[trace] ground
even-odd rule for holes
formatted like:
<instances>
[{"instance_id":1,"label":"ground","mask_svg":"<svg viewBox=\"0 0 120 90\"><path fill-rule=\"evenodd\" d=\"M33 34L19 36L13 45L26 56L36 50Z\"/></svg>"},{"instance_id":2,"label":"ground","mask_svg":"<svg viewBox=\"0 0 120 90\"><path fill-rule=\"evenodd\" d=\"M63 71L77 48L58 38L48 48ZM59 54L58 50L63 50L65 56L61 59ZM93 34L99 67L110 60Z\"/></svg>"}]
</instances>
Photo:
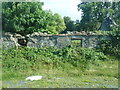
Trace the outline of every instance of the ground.
<instances>
[{"instance_id":1,"label":"ground","mask_svg":"<svg viewBox=\"0 0 120 90\"><path fill-rule=\"evenodd\" d=\"M97 65L90 65L90 66L89 70L83 71L82 71L78 68L76 68L64 70L60 68L55 69L49 68L48 70L47 66L42 66L44 67L40 69L42 70L31 70L19 72L13 72L7 71L2 73L2 87L5 88L118 88L118 61L102 61L101 64ZM25 81L26 77L31 76L33 75L40 75L44 77L40 80L36 81Z\"/></svg>"}]
</instances>

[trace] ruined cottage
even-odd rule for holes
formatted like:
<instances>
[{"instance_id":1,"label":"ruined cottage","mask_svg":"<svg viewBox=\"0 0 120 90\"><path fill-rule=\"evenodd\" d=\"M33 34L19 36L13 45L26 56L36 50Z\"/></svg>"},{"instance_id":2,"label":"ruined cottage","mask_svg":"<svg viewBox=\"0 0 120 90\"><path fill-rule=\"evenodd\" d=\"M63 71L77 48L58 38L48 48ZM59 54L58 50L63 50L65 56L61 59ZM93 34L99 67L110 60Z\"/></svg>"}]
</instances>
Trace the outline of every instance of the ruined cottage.
<instances>
[{"instance_id":1,"label":"ruined cottage","mask_svg":"<svg viewBox=\"0 0 120 90\"><path fill-rule=\"evenodd\" d=\"M102 40L106 40L110 39L108 35L97 35L94 33L89 33L81 32L66 34L60 34L54 35L41 33L39 32L35 32L31 34L24 36L23 36L19 34L14 34L7 32L3 34L1 40L2 38L2 47L5 48L9 48L21 46L25 46L30 47L39 48L43 46L50 47L60 48L71 45L73 43L77 42L78 46L88 48L95 48L99 46L99 42Z\"/></svg>"}]
</instances>

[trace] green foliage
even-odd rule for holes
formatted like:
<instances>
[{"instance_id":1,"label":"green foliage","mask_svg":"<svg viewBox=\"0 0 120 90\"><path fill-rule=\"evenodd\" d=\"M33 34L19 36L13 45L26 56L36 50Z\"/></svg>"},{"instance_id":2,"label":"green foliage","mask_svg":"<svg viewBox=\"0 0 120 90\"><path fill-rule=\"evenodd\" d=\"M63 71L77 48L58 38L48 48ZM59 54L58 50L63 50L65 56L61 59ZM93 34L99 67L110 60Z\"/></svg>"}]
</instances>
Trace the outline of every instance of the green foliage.
<instances>
[{"instance_id":1,"label":"green foliage","mask_svg":"<svg viewBox=\"0 0 120 90\"><path fill-rule=\"evenodd\" d=\"M80 21L78 20L74 21L70 19L72 18L68 16L64 16L64 19L63 17L66 27L66 29L62 32L60 33L67 33L67 31L72 31L70 32L75 31L79 31L80 30L80 26L79 25Z\"/></svg>"},{"instance_id":2,"label":"green foliage","mask_svg":"<svg viewBox=\"0 0 120 90\"><path fill-rule=\"evenodd\" d=\"M51 34L56 34L64 30L65 29L65 25L64 22L59 14L54 14L50 11L46 11L42 10L43 3L41 2L4 2L2 6L2 18L3 30L6 31L12 32L15 33L19 33L23 35L29 34L35 32L43 32L43 33L45 32Z\"/></svg>"},{"instance_id":3,"label":"green foliage","mask_svg":"<svg viewBox=\"0 0 120 90\"><path fill-rule=\"evenodd\" d=\"M19 48L17 49L13 48L6 50L3 51L3 57L2 66L3 64L2 73L2 79L3 83L2 86L4 88L15 88L19 87L20 88L25 87L34 88L41 87L45 88L48 87L57 88L62 86L63 88L66 87L73 87L73 84L76 88L79 87L89 87L86 84L87 81L90 85L90 86L94 88L99 87L108 87L109 89L109 83L110 85L111 83L112 87L117 87L118 83L118 65L118 61L103 61L101 60L106 60L106 56L103 53L99 52L94 51L96 50L84 48L67 47L60 49L54 49L53 47L45 48L29 48L23 47L25 48ZM31 76L32 75L38 75L45 76L39 81L35 81L21 84L25 77ZM105 82L103 86L103 81L107 81L107 85L106 82ZM66 55L63 54L67 53L66 54ZM109 82L113 81L112 82L112 83ZM97 62L94 61L96 60Z\"/></svg>"},{"instance_id":4,"label":"green foliage","mask_svg":"<svg viewBox=\"0 0 120 90\"><path fill-rule=\"evenodd\" d=\"M72 21L70 17L66 16L64 18L64 23L65 21L66 28L64 32L65 33L68 31L75 31L76 25L75 27L74 21Z\"/></svg>"},{"instance_id":5,"label":"green foliage","mask_svg":"<svg viewBox=\"0 0 120 90\"><path fill-rule=\"evenodd\" d=\"M99 50L105 53L105 54L114 55L112 56L117 56L119 59L120 55L120 31L114 31L113 33L109 33L110 39L111 40L105 40L101 41Z\"/></svg>"},{"instance_id":6,"label":"green foliage","mask_svg":"<svg viewBox=\"0 0 120 90\"><path fill-rule=\"evenodd\" d=\"M108 15L114 19L118 26L114 27L116 26L112 26L111 29L115 29L114 30L118 28L119 31L119 23L120 25L119 21L120 21L119 14L120 2L111 2L113 3L109 2L83 2L78 5L78 10L79 10L81 9L83 13L82 15L82 19L80 23L80 27L82 27L79 29L86 31L94 31L99 30L100 26L100 25L105 17Z\"/></svg>"},{"instance_id":7,"label":"green foliage","mask_svg":"<svg viewBox=\"0 0 120 90\"><path fill-rule=\"evenodd\" d=\"M110 35L114 36L118 34L119 34L120 31L118 30L114 30L112 31L94 31L94 33L96 33L98 35ZM117 33L116 34L116 32L117 32Z\"/></svg>"},{"instance_id":8,"label":"green foliage","mask_svg":"<svg viewBox=\"0 0 120 90\"><path fill-rule=\"evenodd\" d=\"M107 57L101 52L97 52L94 50L85 48L81 48L67 47L60 49L56 49L52 47L44 48L31 48L23 47L25 48L20 48L16 49L12 48L7 50L3 50L3 69L21 70L25 70L30 68L33 69L37 68L38 69L43 65L53 66L53 68L55 68L62 67L64 70L65 66L65 65L69 64L75 67L78 67L84 70L89 68L89 64L91 63L95 63L97 61L103 60L107 60Z\"/></svg>"}]
</instances>

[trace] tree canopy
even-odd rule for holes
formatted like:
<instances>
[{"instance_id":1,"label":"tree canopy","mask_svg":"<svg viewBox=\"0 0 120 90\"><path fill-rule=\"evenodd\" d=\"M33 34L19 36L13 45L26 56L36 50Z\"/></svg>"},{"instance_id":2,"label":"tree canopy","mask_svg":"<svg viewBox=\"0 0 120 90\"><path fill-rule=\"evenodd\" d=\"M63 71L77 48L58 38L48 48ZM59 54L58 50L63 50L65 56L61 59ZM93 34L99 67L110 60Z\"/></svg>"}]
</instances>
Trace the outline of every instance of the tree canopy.
<instances>
[{"instance_id":1,"label":"tree canopy","mask_svg":"<svg viewBox=\"0 0 120 90\"><path fill-rule=\"evenodd\" d=\"M50 11L46 11L42 10L42 6L45 4L42 2L5 2L3 3L2 4L2 20L3 30L6 31L12 32L19 33L23 35L29 34L35 32L43 32L43 33L45 32L49 34L56 34L62 31L66 28L63 20L59 14L54 14L49 10Z\"/></svg>"},{"instance_id":2,"label":"tree canopy","mask_svg":"<svg viewBox=\"0 0 120 90\"><path fill-rule=\"evenodd\" d=\"M64 32L69 31L74 31L75 30L75 26L74 21L71 20L71 17L65 16L64 19L64 23L65 21L66 28Z\"/></svg>"},{"instance_id":3,"label":"tree canopy","mask_svg":"<svg viewBox=\"0 0 120 90\"><path fill-rule=\"evenodd\" d=\"M63 18L66 26L66 29L61 33L67 33L67 31L72 31L70 32L75 31L79 31L80 27L79 26L80 21L78 20L74 21L70 19L72 18L68 16L64 16Z\"/></svg>"},{"instance_id":4,"label":"tree canopy","mask_svg":"<svg viewBox=\"0 0 120 90\"><path fill-rule=\"evenodd\" d=\"M120 19L119 17L120 13L119 14L120 7L120 2L111 2L113 3L109 2L83 2L78 5L78 10L79 10L81 9L83 13L82 15L82 19L80 24L81 30L88 31L89 31L99 30L99 28L101 24L105 17L109 15L109 16L113 18L118 25L118 26L117 28L113 26L113 27L110 28L116 29L119 28L120 30Z\"/></svg>"}]
</instances>

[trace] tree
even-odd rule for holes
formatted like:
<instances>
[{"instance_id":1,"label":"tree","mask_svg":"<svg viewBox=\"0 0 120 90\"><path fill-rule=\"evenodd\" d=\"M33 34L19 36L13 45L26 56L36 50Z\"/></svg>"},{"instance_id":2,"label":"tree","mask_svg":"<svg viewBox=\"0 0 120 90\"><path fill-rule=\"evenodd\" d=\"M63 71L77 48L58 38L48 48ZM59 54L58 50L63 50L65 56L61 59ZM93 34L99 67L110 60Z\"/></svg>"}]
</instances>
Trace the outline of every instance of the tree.
<instances>
[{"instance_id":1,"label":"tree","mask_svg":"<svg viewBox=\"0 0 120 90\"><path fill-rule=\"evenodd\" d=\"M70 17L66 16L64 18L64 23L65 21L66 28L64 32L65 33L68 31L75 31L75 25L74 21L72 21Z\"/></svg>"},{"instance_id":2,"label":"tree","mask_svg":"<svg viewBox=\"0 0 120 90\"><path fill-rule=\"evenodd\" d=\"M108 15L113 18L117 17L115 15L118 11L119 10L117 8L114 8L119 6L119 1L118 3L116 2L117 3L105 2L82 2L82 3L78 5L78 10L82 9L83 14L82 15L82 19L80 24L81 30L88 31L92 31L99 30L99 28L102 22L107 15ZM117 21L116 18L115 21ZM116 9L117 9L116 11L115 9Z\"/></svg>"},{"instance_id":3,"label":"tree","mask_svg":"<svg viewBox=\"0 0 120 90\"><path fill-rule=\"evenodd\" d=\"M46 11L42 10L42 6L45 4L42 2L4 2L2 6L2 14L3 18L2 16L3 21L2 19L3 29L5 31L7 31L15 33L19 33L23 35L29 34L35 32L45 32L51 34L56 34L65 29L65 27L64 23L62 19L59 15L52 15L54 14L50 11ZM54 19L57 18L56 17L60 19L58 20ZM61 29L55 28L59 26L59 27Z\"/></svg>"},{"instance_id":4,"label":"tree","mask_svg":"<svg viewBox=\"0 0 120 90\"><path fill-rule=\"evenodd\" d=\"M80 20L76 20L75 23L75 29L76 31L80 31L80 27L81 29L80 24Z\"/></svg>"},{"instance_id":5,"label":"tree","mask_svg":"<svg viewBox=\"0 0 120 90\"><path fill-rule=\"evenodd\" d=\"M113 17L115 21L117 24L118 28L116 29L120 30L120 1L118 2L113 2L112 7L113 8L115 13L114 13ZM114 26L113 28L115 28Z\"/></svg>"},{"instance_id":6,"label":"tree","mask_svg":"<svg viewBox=\"0 0 120 90\"><path fill-rule=\"evenodd\" d=\"M46 28L48 32L48 33L53 32L55 33L63 31L66 27L64 21L61 16L57 13L56 12L53 16L52 11L50 15L49 13L51 12L49 11L47 15L49 15L49 17L47 19L48 24L47 24Z\"/></svg>"}]
</instances>

